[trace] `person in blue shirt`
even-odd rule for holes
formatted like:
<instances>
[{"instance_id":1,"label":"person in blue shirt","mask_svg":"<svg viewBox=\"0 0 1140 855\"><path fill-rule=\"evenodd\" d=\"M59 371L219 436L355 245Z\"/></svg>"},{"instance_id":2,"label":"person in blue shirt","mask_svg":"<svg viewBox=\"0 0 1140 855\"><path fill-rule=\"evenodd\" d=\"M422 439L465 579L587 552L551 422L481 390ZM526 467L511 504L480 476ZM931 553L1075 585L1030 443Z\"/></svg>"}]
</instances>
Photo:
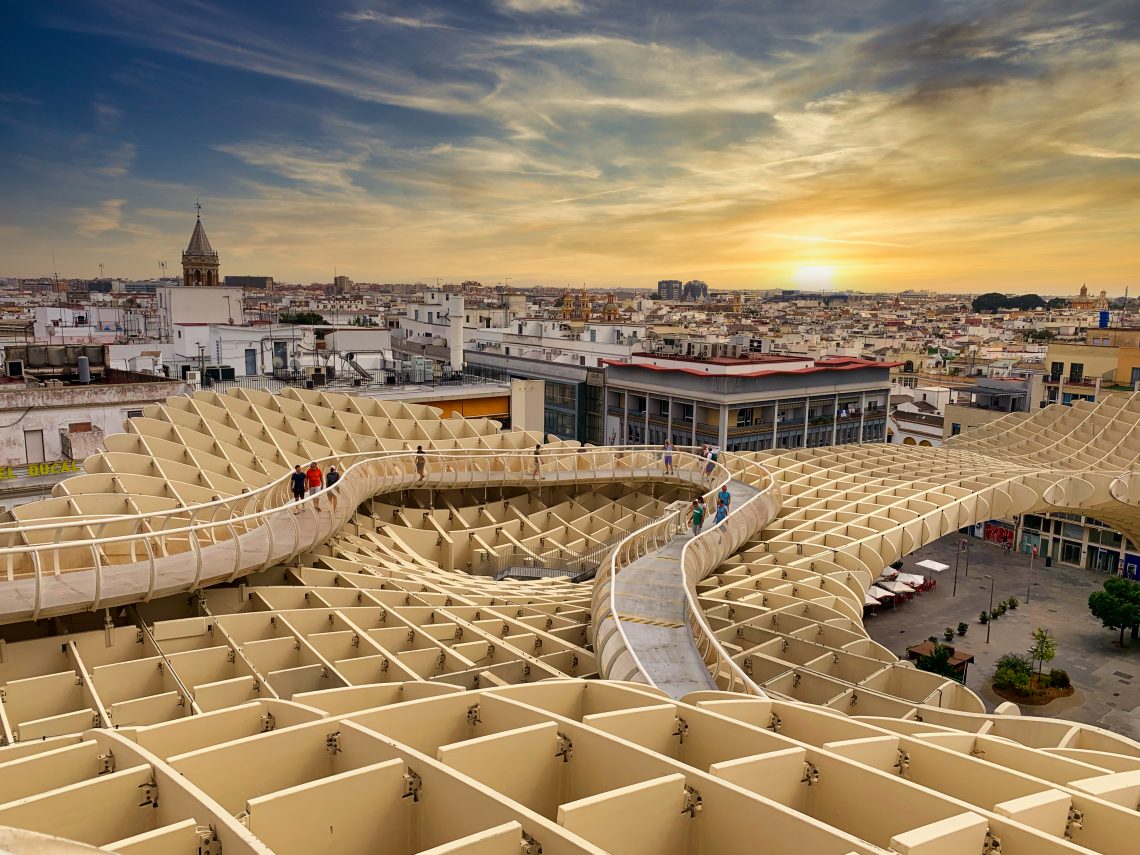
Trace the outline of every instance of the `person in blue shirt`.
<instances>
[{"instance_id":1,"label":"person in blue shirt","mask_svg":"<svg viewBox=\"0 0 1140 855\"><path fill-rule=\"evenodd\" d=\"M714 525L723 522L727 516L729 511L728 505L718 497L716 510L714 517Z\"/></svg>"},{"instance_id":2,"label":"person in blue shirt","mask_svg":"<svg viewBox=\"0 0 1140 855\"><path fill-rule=\"evenodd\" d=\"M730 508L731 502L731 495L726 484L725 483L717 494L717 500L725 505L726 511Z\"/></svg>"}]
</instances>

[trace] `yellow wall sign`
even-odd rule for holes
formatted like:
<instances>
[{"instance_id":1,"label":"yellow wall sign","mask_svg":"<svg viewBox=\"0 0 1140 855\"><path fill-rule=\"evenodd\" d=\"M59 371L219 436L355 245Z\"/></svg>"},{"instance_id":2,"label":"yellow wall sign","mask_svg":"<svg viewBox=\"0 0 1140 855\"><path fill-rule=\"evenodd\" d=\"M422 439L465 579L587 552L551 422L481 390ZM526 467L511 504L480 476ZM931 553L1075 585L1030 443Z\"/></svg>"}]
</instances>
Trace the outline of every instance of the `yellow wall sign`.
<instances>
[{"instance_id":1,"label":"yellow wall sign","mask_svg":"<svg viewBox=\"0 0 1140 855\"><path fill-rule=\"evenodd\" d=\"M60 460L47 462L0 466L0 480L27 477L39 477L62 474L77 473L82 471L80 462L75 460Z\"/></svg>"}]
</instances>

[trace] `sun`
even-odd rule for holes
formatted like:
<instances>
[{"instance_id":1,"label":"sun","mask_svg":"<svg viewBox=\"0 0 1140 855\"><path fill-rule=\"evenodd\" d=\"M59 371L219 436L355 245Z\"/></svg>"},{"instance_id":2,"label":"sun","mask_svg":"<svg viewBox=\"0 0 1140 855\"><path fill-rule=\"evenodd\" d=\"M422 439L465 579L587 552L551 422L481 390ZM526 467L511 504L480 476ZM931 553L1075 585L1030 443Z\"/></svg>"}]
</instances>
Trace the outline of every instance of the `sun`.
<instances>
[{"instance_id":1,"label":"sun","mask_svg":"<svg viewBox=\"0 0 1140 855\"><path fill-rule=\"evenodd\" d=\"M793 279L796 285L800 287L814 289L828 289L834 287L836 267L829 265L800 265L796 269Z\"/></svg>"}]
</instances>

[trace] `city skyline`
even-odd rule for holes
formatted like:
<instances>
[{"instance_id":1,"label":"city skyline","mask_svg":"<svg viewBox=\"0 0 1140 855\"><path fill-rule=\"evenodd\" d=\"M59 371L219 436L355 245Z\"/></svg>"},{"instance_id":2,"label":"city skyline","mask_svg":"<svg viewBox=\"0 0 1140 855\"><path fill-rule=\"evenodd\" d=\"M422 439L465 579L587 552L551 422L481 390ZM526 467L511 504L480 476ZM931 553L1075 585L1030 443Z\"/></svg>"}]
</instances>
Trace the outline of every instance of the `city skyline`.
<instances>
[{"instance_id":1,"label":"city skyline","mask_svg":"<svg viewBox=\"0 0 1140 855\"><path fill-rule=\"evenodd\" d=\"M237 10L209 2L158 4L100 0L16 5L3 36L10 71L0 91L1 159L9 199L0 221L1 275L95 276L154 277L162 259L173 269L192 229L196 197L225 274L264 274L286 281L330 280L334 268L358 281L505 280L518 284L652 287L659 278L704 279L713 289L782 287L1075 293L1082 282L1118 297L1136 276L1135 210L1140 164L1130 125L1140 94L1137 8L1121 1L1079 10L1054 2L841 4L722 3L701 9L581 0L503 0L479 3L248 4Z\"/></svg>"}]
</instances>

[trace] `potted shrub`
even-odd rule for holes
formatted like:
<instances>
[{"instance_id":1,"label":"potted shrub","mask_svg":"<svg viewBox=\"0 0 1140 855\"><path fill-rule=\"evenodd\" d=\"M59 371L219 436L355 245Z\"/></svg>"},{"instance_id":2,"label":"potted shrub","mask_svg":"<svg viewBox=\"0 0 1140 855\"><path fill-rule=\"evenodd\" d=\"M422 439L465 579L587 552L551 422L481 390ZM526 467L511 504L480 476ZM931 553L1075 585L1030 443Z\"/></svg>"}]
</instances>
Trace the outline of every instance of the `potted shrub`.
<instances>
[{"instance_id":1,"label":"potted shrub","mask_svg":"<svg viewBox=\"0 0 1140 855\"><path fill-rule=\"evenodd\" d=\"M1008 606L1005 602L998 603L997 609L1000 615L1004 615L1007 610Z\"/></svg>"},{"instance_id":2,"label":"potted shrub","mask_svg":"<svg viewBox=\"0 0 1140 855\"><path fill-rule=\"evenodd\" d=\"M1017 597L1012 596L1005 602L1009 609L1014 610L1018 609L1019 603Z\"/></svg>"},{"instance_id":3,"label":"potted shrub","mask_svg":"<svg viewBox=\"0 0 1140 855\"><path fill-rule=\"evenodd\" d=\"M958 623L957 628L957 633L960 637L965 635L968 629L968 624L964 621Z\"/></svg>"},{"instance_id":4,"label":"potted shrub","mask_svg":"<svg viewBox=\"0 0 1140 855\"><path fill-rule=\"evenodd\" d=\"M990 619L988 611L982 611L979 616L979 623L983 625L988 624Z\"/></svg>"},{"instance_id":5,"label":"potted shrub","mask_svg":"<svg viewBox=\"0 0 1140 855\"><path fill-rule=\"evenodd\" d=\"M955 631L952 627L946 627L944 630L943 635L946 642L952 641L954 637Z\"/></svg>"},{"instance_id":6,"label":"potted shrub","mask_svg":"<svg viewBox=\"0 0 1140 855\"><path fill-rule=\"evenodd\" d=\"M996 619L1000 616L1001 612L997 608L993 608L990 613L991 620Z\"/></svg>"}]
</instances>

